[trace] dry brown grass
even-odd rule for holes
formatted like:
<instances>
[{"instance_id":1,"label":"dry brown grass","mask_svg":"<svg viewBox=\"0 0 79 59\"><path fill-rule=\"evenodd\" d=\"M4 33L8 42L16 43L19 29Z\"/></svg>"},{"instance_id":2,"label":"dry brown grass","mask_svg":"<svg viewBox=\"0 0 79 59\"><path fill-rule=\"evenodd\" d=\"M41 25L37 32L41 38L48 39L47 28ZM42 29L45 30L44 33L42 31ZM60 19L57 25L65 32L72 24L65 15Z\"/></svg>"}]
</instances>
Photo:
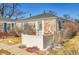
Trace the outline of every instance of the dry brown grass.
<instances>
[{"instance_id":1,"label":"dry brown grass","mask_svg":"<svg viewBox=\"0 0 79 59\"><path fill-rule=\"evenodd\" d=\"M19 37L8 37L4 39L0 39L0 42L3 43L10 45L15 45L13 44L21 43L21 38Z\"/></svg>"},{"instance_id":2,"label":"dry brown grass","mask_svg":"<svg viewBox=\"0 0 79 59\"><path fill-rule=\"evenodd\" d=\"M69 41L63 43L63 46L60 48L55 48L47 50L50 52L47 54L52 55L79 55L79 36L75 36L74 38L70 39L69 40Z\"/></svg>"}]
</instances>

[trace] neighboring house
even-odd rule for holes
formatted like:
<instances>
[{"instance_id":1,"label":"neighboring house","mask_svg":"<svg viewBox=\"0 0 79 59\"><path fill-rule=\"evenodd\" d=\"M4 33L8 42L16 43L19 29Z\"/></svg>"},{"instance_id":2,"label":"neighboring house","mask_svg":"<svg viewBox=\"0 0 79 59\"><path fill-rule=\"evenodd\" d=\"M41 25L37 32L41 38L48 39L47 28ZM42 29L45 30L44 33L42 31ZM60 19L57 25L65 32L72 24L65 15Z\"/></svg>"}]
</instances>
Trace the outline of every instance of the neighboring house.
<instances>
[{"instance_id":1,"label":"neighboring house","mask_svg":"<svg viewBox=\"0 0 79 59\"><path fill-rule=\"evenodd\" d=\"M22 43L27 45L28 46L33 47L31 46L35 46L41 49L45 49L52 44L52 41L54 32L56 32L60 30L61 28L61 27L60 23L61 25L60 18L58 17L48 13L43 13L45 14L42 14L30 17L26 19L13 21L1 21L0 24L0 31L11 32L15 32L20 35L21 34L22 39Z\"/></svg>"}]
</instances>

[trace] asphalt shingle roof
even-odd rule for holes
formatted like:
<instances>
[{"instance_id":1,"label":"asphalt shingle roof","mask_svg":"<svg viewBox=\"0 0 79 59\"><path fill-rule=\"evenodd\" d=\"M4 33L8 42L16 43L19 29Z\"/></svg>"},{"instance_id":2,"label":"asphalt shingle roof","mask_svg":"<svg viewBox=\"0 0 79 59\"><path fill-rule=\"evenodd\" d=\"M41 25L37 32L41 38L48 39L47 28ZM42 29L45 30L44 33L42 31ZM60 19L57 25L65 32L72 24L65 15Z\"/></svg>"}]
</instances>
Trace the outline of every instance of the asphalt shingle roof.
<instances>
[{"instance_id":1,"label":"asphalt shingle roof","mask_svg":"<svg viewBox=\"0 0 79 59\"><path fill-rule=\"evenodd\" d=\"M39 18L44 18L53 17L57 18L58 17L54 15L49 13L44 13L42 14L41 14L29 17L24 19L16 20L14 21L18 22L19 20L19 22L30 21L34 21L39 20L37 21L41 20L43 20Z\"/></svg>"},{"instance_id":2,"label":"asphalt shingle roof","mask_svg":"<svg viewBox=\"0 0 79 59\"><path fill-rule=\"evenodd\" d=\"M41 14L34 16L32 16L26 19L34 19L47 17L55 17L57 16L47 13L43 13L45 14Z\"/></svg>"}]
</instances>

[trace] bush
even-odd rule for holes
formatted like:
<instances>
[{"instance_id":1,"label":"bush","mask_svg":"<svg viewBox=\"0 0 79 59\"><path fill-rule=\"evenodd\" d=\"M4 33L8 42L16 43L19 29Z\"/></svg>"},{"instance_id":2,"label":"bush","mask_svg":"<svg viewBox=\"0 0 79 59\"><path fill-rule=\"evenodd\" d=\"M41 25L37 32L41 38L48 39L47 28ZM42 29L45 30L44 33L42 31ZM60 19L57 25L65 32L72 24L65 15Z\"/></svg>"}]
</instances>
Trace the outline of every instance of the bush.
<instances>
[{"instance_id":1,"label":"bush","mask_svg":"<svg viewBox=\"0 0 79 59\"><path fill-rule=\"evenodd\" d=\"M63 34L64 39L70 39L74 37L75 36L77 32L75 31L68 30L66 29Z\"/></svg>"}]
</instances>

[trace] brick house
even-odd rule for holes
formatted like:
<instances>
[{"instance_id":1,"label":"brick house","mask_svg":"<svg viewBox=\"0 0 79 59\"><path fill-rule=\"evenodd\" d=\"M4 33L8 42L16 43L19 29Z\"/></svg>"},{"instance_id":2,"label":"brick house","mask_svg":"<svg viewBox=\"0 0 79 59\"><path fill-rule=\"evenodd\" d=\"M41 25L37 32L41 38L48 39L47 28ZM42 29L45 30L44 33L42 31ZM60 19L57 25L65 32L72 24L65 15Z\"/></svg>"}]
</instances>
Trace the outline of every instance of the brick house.
<instances>
[{"instance_id":1,"label":"brick house","mask_svg":"<svg viewBox=\"0 0 79 59\"><path fill-rule=\"evenodd\" d=\"M45 49L49 46L51 45L52 41L51 39L53 39L53 36L54 32L60 31L61 27L60 23L61 25L60 18L58 17L48 13L43 13L45 14L42 14L30 17L25 19L13 21L0 21L0 31L5 32L15 32L19 35L20 35L22 39L22 43L27 45L28 46L33 47L31 46L35 46L41 49Z\"/></svg>"}]
</instances>

